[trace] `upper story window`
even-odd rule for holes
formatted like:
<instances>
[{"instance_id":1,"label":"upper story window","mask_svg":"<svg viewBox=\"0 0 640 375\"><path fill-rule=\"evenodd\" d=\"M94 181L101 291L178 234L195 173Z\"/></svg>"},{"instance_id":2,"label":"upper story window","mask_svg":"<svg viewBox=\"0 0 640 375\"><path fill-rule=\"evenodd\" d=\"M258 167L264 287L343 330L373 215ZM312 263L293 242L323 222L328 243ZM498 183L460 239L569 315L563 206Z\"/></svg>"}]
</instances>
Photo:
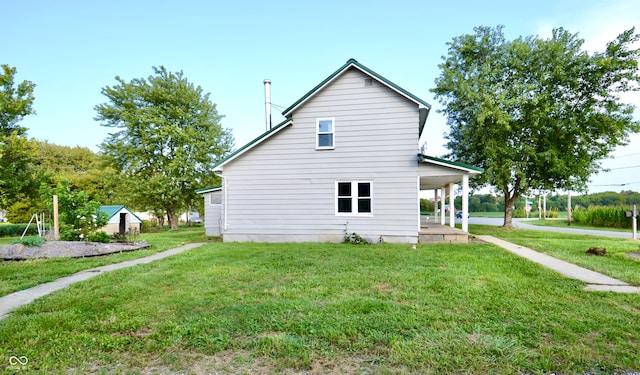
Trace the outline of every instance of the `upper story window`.
<instances>
[{"instance_id":1,"label":"upper story window","mask_svg":"<svg viewBox=\"0 0 640 375\"><path fill-rule=\"evenodd\" d=\"M316 120L316 149L334 149L335 145L334 141L335 135L335 118L321 118Z\"/></svg>"}]
</instances>

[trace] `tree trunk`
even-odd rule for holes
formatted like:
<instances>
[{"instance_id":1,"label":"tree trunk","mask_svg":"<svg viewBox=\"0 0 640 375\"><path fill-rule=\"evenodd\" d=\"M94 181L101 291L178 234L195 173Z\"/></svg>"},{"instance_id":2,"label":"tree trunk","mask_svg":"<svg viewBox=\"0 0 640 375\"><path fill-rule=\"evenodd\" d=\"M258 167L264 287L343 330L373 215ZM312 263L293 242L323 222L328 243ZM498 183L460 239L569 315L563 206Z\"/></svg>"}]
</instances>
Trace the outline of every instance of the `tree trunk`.
<instances>
[{"instance_id":1,"label":"tree trunk","mask_svg":"<svg viewBox=\"0 0 640 375\"><path fill-rule=\"evenodd\" d=\"M504 196L505 209L504 216L504 222L503 227L508 228L513 228L513 222L512 224L513 214L513 208L516 201L518 197L518 195L514 193L514 195L510 197L508 189L503 190Z\"/></svg>"},{"instance_id":2,"label":"tree trunk","mask_svg":"<svg viewBox=\"0 0 640 375\"><path fill-rule=\"evenodd\" d=\"M171 230L177 230L178 228L178 218L175 213L174 210L170 209L166 209L166 212L169 225Z\"/></svg>"}]
</instances>

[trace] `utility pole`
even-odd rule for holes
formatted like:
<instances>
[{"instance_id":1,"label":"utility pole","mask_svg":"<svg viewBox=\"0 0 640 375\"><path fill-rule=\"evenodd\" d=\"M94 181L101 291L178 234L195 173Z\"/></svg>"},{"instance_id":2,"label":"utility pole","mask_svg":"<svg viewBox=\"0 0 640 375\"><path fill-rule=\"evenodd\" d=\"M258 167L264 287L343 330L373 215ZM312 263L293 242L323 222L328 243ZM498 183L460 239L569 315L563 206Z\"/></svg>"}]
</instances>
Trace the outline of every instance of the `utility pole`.
<instances>
[{"instance_id":1,"label":"utility pole","mask_svg":"<svg viewBox=\"0 0 640 375\"><path fill-rule=\"evenodd\" d=\"M637 239L637 219L638 213L637 206L635 203L632 208L632 223L633 235L633 239Z\"/></svg>"},{"instance_id":2,"label":"utility pole","mask_svg":"<svg viewBox=\"0 0 640 375\"><path fill-rule=\"evenodd\" d=\"M571 192L569 189L567 199L567 212L568 216L567 223L568 226L571 226L572 211L571 202Z\"/></svg>"}]
</instances>

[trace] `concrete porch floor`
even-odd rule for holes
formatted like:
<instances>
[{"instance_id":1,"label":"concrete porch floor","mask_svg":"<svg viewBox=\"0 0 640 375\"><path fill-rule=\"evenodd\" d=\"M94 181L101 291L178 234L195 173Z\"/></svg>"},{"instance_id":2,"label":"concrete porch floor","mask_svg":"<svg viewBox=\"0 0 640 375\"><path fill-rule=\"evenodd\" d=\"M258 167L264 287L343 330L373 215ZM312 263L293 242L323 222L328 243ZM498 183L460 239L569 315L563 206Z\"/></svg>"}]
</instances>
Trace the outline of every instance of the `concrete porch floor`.
<instances>
[{"instance_id":1,"label":"concrete porch floor","mask_svg":"<svg viewBox=\"0 0 640 375\"><path fill-rule=\"evenodd\" d=\"M422 224L419 234L419 243L425 244L426 243L468 243L469 234L457 228L452 228L448 225L430 224Z\"/></svg>"}]
</instances>

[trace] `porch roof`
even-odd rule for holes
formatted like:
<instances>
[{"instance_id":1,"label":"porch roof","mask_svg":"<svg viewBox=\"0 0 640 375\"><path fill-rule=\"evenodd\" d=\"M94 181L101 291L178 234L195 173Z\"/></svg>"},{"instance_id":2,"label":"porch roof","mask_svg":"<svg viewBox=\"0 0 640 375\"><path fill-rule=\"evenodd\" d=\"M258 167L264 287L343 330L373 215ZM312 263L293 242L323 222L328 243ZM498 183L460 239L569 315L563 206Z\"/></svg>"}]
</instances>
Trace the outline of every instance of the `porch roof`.
<instances>
[{"instance_id":1,"label":"porch roof","mask_svg":"<svg viewBox=\"0 0 640 375\"><path fill-rule=\"evenodd\" d=\"M441 188L451 183L456 184L461 182L464 175L474 176L485 171L481 168L457 162L450 161L436 157L419 154L418 157L419 164L420 190L427 190Z\"/></svg>"}]
</instances>

